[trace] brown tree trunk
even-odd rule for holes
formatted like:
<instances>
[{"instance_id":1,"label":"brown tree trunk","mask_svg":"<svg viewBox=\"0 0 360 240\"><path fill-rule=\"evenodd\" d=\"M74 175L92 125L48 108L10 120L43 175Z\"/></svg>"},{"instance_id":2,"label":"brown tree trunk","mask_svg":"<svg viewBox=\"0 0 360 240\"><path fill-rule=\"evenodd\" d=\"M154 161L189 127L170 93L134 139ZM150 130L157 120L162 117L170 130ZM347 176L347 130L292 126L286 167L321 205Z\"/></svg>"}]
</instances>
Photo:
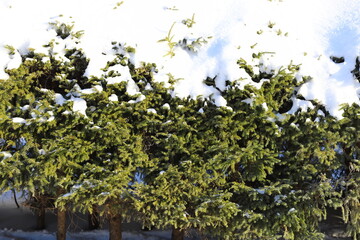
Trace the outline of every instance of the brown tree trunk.
<instances>
[{"instance_id":1,"label":"brown tree trunk","mask_svg":"<svg viewBox=\"0 0 360 240\"><path fill-rule=\"evenodd\" d=\"M37 193L33 199L33 203L32 203L35 209L36 219L36 230L41 230L45 229L46 225L45 224L45 216L47 205L47 198L44 194L38 193Z\"/></svg>"},{"instance_id":2,"label":"brown tree trunk","mask_svg":"<svg viewBox=\"0 0 360 240\"><path fill-rule=\"evenodd\" d=\"M36 208L37 224L36 222L37 226L36 224L36 230L41 230L45 229L45 206L44 206L41 204L37 210Z\"/></svg>"},{"instance_id":3,"label":"brown tree trunk","mask_svg":"<svg viewBox=\"0 0 360 240\"><path fill-rule=\"evenodd\" d=\"M57 240L66 240L66 210L59 210L58 208L57 215Z\"/></svg>"},{"instance_id":4,"label":"brown tree trunk","mask_svg":"<svg viewBox=\"0 0 360 240\"><path fill-rule=\"evenodd\" d=\"M173 227L171 240L183 240L184 238L185 233L184 229L180 229Z\"/></svg>"},{"instance_id":5,"label":"brown tree trunk","mask_svg":"<svg viewBox=\"0 0 360 240\"><path fill-rule=\"evenodd\" d=\"M88 222L89 230L93 230L101 228L100 227L100 218L99 213L97 207L97 206L94 205L93 208L93 212L88 214Z\"/></svg>"},{"instance_id":6,"label":"brown tree trunk","mask_svg":"<svg viewBox=\"0 0 360 240\"><path fill-rule=\"evenodd\" d=\"M109 216L109 240L122 240L122 232L121 227L122 219L121 215L117 213L118 214L113 214Z\"/></svg>"}]
</instances>

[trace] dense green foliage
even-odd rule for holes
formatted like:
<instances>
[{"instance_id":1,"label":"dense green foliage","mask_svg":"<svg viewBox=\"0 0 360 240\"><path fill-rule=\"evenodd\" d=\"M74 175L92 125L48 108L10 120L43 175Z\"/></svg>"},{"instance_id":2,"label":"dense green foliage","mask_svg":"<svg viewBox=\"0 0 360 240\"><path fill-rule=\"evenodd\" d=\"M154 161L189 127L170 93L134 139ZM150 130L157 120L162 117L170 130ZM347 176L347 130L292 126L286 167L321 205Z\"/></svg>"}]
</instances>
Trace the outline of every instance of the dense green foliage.
<instances>
[{"instance_id":1,"label":"dense green foliage","mask_svg":"<svg viewBox=\"0 0 360 240\"><path fill-rule=\"evenodd\" d=\"M169 73L169 83L154 82L153 75L157 70L155 64L133 65L127 56L135 52L134 48L113 42L114 59L104 66L102 77L84 77L88 61L80 48L67 49L64 60L52 54L55 40L47 44L48 54L38 53L33 49L23 56L20 68L8 70L9 79L0 80L0 190L26 191L31 198L30 205L36 207L41 196L46 196L51 206L74 211L92 212L96 210L107 216L120 214L125 219L142 222L144 226L169 227L176 229L199 229L203 234L228 239L323 239L317 224L326 217L328 207L342 208L350 232L354 238L360 233L359 202L360 106L344 106L344 119L338 120L331 116L321 104L312 100L309 109L301 109L289 114L295 100L306 101L296 93L299 87L311 78L305 78L300 81L295 77L299 67L291 64L277 71L254 73L251 66L242 59L238 61L239 67L245 70L254 83L244 84L241 80L227 83L225 90L220 91L213 78L204 80L204 84L214 87L227 102L227 107L218 107L213 98L180 98L173 95L176 79ZM70 26L53 24L59 42L71 36L77 44L82 33L72 34ZM127 67L132 78L116 83L109 81L121 74L113 70L116 66ZM138 92L134 95L126 91L130 81ZM80 110L74 107L79 102L87 107ZM254 54L254 60L261 58L262 53Z\"/></svg>"},{"instance_id":2,"label":"dense green foliage","mask_svg":"<svg viewBox=\"0 0 360 240\"><path fill-rule=\"evenodd\" d=\"M354 104L350 106L346 105L344 108L345 113L343 114L344 118L340 121L341 125L340 133L342 137L342 142L338 145L341 149L341 159L340 157L341 165L339 169L341 173L338 181L342 194L342 205L344 220L348 225L348 231L356 240L360 235L360 222L359 217L360 211L359 198L360 194L359 190L360 178L360 161L359 163L360 155L360 142L359 138L360 128L360 105Z\"/></svg>"}]
</instances>

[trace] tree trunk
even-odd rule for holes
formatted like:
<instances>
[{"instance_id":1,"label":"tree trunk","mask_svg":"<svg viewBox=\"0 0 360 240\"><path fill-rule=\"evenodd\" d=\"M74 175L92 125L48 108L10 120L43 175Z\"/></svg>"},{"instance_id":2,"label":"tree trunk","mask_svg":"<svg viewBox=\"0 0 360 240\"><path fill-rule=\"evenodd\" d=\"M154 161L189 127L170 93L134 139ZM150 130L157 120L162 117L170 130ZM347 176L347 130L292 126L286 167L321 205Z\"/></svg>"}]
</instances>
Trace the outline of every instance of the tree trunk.
<instances>
[{"instance_id":1,"label":"tree trunk","mask_svg":"<svg viewBox=\"0 0 360 240\"><path fill-rule=\"evenodd\" d=\"M97 207L97 206L94 205L93 208L93 212L88 214L88 222L89 230L93 230L101 228L100 227L100 218L99 213Z\"/></svg>"},{"instance_id":2,"label":"tree trunk","mask_svg":"<svg viewBox=\"0 0 360 240\"><path fill-rule=\"evenodd\" d=\"M117 213L118 214L113 214L109 216L109 239L112 240L122 240L122 232L121 227L122 219L121 215Z\"/></svg>"},{"instance_id":3,"label":"tree trunk","mask_svg":"<svg viewBox=\"0 0 360 240\"><path fill-rule=\"evenodd\" d=\"M45 229L45 216L47 205L47 200L46 196L40 193L37 193L33 199L34 203L36 218L36 230L41 230Z\"/></svg>"},{"instance_id":4,"label":"tree trunk","mask_svg":"<svg viewBox=\"0 0 360 240\"><path fill-rule=\"evenodd\" d=\"M59 210L58 208L57 215L57 240L66 240L66 210Z\"/></svg>"},{"instance_id":5,"label":"tree trunk","mask_svg":"<svg viewBox=\"0 0 360 240\"><path fill-rule=\"evenodd\" d=\"M180 229L173 227L171 240L183 240L184 238L185 233L184 229Z\"/></svg>"},{"instance_id":6,"label":"tree trunk","mask_svg":"<svg viewBox=\"0 0 360 240\"><path fill-rule=\"evenodd\" d=\"M17 207L18 208L20 208L20 205L18 203L15 189L11 189L13 193L14 200Z\"/></svg>"},{"instance_id":7,"label":"tree trunk","mask_svg":"<svg viewBox=\"0 0 360 240\"><path fill-rule=\"evenodd\" d=\"M44 206L41 204L37 210L36 208L37 221L36 230L41 230L45 229L45 206Z\"/></svg>"}]
</instances>

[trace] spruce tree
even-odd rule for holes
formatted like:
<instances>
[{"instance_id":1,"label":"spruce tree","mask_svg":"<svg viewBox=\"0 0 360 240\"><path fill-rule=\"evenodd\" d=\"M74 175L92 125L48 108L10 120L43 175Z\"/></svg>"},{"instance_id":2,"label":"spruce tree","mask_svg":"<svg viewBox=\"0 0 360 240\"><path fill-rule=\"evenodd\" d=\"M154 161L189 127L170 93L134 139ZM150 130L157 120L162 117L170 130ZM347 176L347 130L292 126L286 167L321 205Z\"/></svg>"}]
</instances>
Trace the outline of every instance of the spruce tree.
<instances>
[{"instance_id":1,"label":"spruce tree","mask_svg":"<svg viewBox=\"0 0 360 240\"><path fill-rule=\"evenodd\" d=\"M343 108L344 112L343 117L340 121L340 132L342 139L339 145L339 152L341 153L340 160L342 164L338 169L337 175L340 188L342 195L342 201L343 219L347 226L347 232L356 240L360 235L360 225L359 216L360 212L359 203L360 195L359 191L360 175L359 161L360 151L360 142L359 138L360 128L360 106L356 103L351 105L344 105Z\"/></svg>"},{"instance_id":2,"label":"spruce tree","mask_svg":"<svg viewBox=\"0 0 360 240\"><path fill-rule=\"evenodd\" d=\"M251 239L266 238L273 236L274 232L271 228L273 224L267 222L270 220L265 218L265 214L271 210L271 206L265 201L266 191L277 191L281 187L269 180L269 175L272 174L274 167L279 161L277 157L276 144L274 136L278 133L278 129L274 122L269 119L269 113L264 109L262 104L257 104L255 98L253 104L248 104L246 100L254 89L251 87L246 87L242 90L238 87L236 83L232 83L223 94L226 98L229 108L221 108L214 106L210 106L207 112L211 128L218 134L213 135L211 141L215 144L210 144L210 148L207 149L207 153L214 163L215 171L223 176L226 181L224 188L229 190L231 196L230 201L237 206L237 214L233 216L229 226L209 229L212 233L228 239Z\"/></svg>"},{"instance_id":3,"label":"spruce tree","mask_svg":"<svg viewBox=\"0 0 360 240\"><path fill-rule=\"evenodd\" d=\"M214 150L219 162L224 167L227 178L228 186L232 194L232 201L238 204L239 211L230 227L223 230L220 234L232 239L278 239L282 237L289 239L301 239L306 238L319 239L323 237L318 228L318 222L326 216L326 206L339 204L337 200L338 196L332 184L332 173L339 166L335 149L339 137L334 119L322 107L314 102L314 109L300 110L293 114L286 114L292 107L294 99L303 97L297 95L297 88L310 79L304 78L300 81L294 77L299 67L292 65L271 72L255 74L250 66L244 60L240 60L239 64L249 75L255 84L250 83L242 87L241 81L229 83L223 95L231 108L227 114L221 114L209 119L214 119L214 126L222 126L219 130L226 137L222 140L223 146Z\"/></svg>"},{"instance_id":4,"label":"spruce tree","mask_svg":"<svg viewBox=\"0 0 360 240\"><path fill-rule=\"evenodd\" d=\"M209 134L216 134L208 127L206 115L202 112L206 104L202 98L197 99L172 97L172 89L167 89L160 84L152 83L152 88L144 94L149 102L148 106L155 110L150 112L150 117L154 118L146 129L147 142L145 142L149 159L153 165L143 171L143 183L136 185L135 191L136 195L135 202L138 210L144 214L144 224L161 228L165 226L172 227L172 239L183 239L186 231L194 228L202 230L208 227L227 226L229 220L237 211L236 205L229 201L230 195L226 189L218 187L225 183L223 177L212 170L214 162L206 158L205 154L208 143Z\"/></svg>"},{"instance_id":5,"label":"spruce tree","mask_svg":"<svg viewBox=\"0 0 360 240\"><path fill-rule=\"evenodd\" d=\"M117 83L112 83L110 79L117 75L110 68L119 64L126 66L130 63L124 54L118 54L113 61L109 62L104 69L104 74L102 78L93 78L92 81L103 90L99 91L90 94L84 95L83 99L87 102L88 108L86 115L87 122L82 131L82 141L88 141L91 145L91 150L88 151L89 161L83 162L81 172L70 191L59 198L57 204L62 207L70 203L75 210L92 213L95 211L101 215L105 215L109 220L110 239L121 239L121 222L137 219L137 215L132 204L132 196L133 186L137 180L136 177L140 170L148 165L147 156L143 150L143 138L140 125L145 123L140 122L141 117L137 119L145 110L141 103L135 100L139 97L129 94L127 87L129 82L125 81ZM141 68L133 70L141 72L145 70Z\"/></svg>"},{"instance_id":6,"label":"spruce tree","mask_svg":"<svg viewBox=\"0 0 360 240\"><path fill-rule=\"evenodd\" d=\"M72 101L66 103L66 98L70 98L76 91L76 86L86 87L86 79L82 77L88 62L79 49L66 49L65 59L60 60L53 54L53 48L56 41L54 40L44 47L48 49L48 54L38 53L32 49L22 57L22 64L16 69L11 69L7 71L9 78L1 82L1 91L4 92L1 130L4 134L4 147L13 152L11 157L7 161L2 161L4 169L13 161L17 163L17 174L12 178L13 184L19 190L24 190L29 194L30 198L28 205L33 208L38 209L39 219L38 227L43 227L44 208L54 207L54 203L57 197L65 192L71 185L76 174L81 167L78 163L84 161L88 155L86 147L90 144L79 144L79 138L81 134L81 128L87 120L78 114L66 114L72 111ZM9 178L14 170L5 169L1 179L3 186L9 185ZM65 224L61 223L63 233L59 233L59 239L65 239ZM15 142L18 142L16 149L13 147ZM63 99L59 103L58 98Z\"/></svg>"},{"instance_id":7,"label":"spruce tree","mask_svg":"<svg viewBox=\"0 0 360 240\"><path fill-rule=\"evenodd\" d=\"M331 207L336 208L340 206L339 197L334 179L335 174L340 165L338 158L337 145L340 139L338 131L338 125L335 118L331 116L320 106L316 106L312 109L308 109L304 111L300 110L281 121L279 125L282 129L281 134L278 139L279 157L281 161L277 166L272 177L276 179L283 179L282 182L289 185L285 191L288 194L280 194L287 197L281 200L279 206L285 205L292 206L296 211L296 218L284 220L287 221L297 221L292 225L297 226L290 235L294 238L323 238L319 232L318 222L327 218L327 210Z\"/></svg>"},{"instance_id":8,"label":"spruce tree","mask_svg":"<svg viewBox=\"0 0 360 240\"><path fill-rule=\"evenodd\" d=\"M131 220L140 221L146 226L172 228L172 239L183 239L188 230L197 229L209 236L228 239L320 239L324 236L319 232L318 223L326 217L328 207L342 207L344 219L355 240L360 231L359 208L359 109L358 105L344 106L344 118L339 122L327 112L326 108L314 100L309 102L309 108L287 113L296 101L307 101L296 91L311 78L297 79L296 75L300 66L290 65L276 70L255 72L253 66L241 58L237 63L249 76L249 81L226 82L226 87L222 90L216 86L215 78L207 78L203 82L218 92L208 98L180 98L175 95L174 86L176 82L170 73L168 83L155 82L153 75L157 70L155 64L145 63L137 67L128 59L135 49L113 41L114 60L108 62L101 77L84 77L89 60L80 48L64 49L65 55L59 58L53 47L70 36L78 45L81 32L73 33L70 25L54 23L53 27L59 37L47 43L48 55L32 49L22 57L22 64L16 69L8 69L9 80L0 80L0 191L14 190L27 192L30 197L28 205L38 211L39 227L43 227L43 218L46 208L56 208L59 221L57 239L66 239L66 211L80 211L106 215L110 224L110 240L121 239L121 222ZM113 80L121 76L116 67L128 68L131 78L118 81ZM215 104L215 96L226 99L227 106L220 107ZM252 55L259 68L263 53ZM80 101L88 106L80 110L73 107ZM136 90L135 94L130 91L130 87Z\"/></svg>"}]
</instances>

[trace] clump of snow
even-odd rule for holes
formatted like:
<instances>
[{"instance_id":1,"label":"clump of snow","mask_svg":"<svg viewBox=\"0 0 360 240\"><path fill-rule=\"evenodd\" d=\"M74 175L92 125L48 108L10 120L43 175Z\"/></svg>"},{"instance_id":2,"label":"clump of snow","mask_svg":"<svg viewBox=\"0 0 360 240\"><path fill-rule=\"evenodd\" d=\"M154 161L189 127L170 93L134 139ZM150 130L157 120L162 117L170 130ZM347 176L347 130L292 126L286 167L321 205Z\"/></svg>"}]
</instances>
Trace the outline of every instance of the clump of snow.
<instances>
[{"instance_id":1,"label":"clump of snow","mask_svg":"<svg viewBox=\"0 0 360 240\"><path fill-rule=\"evenodd\" d=\"M61 196L64 198L70 197L70 196L74 193L67 193Z\"/></svg>"},{"instance_id":2,"label":"clump of snow","mask_svg":"<svg viewBox=\"0 0 360 240\"><path fill-rule=\"evenodd\" d=\"M25 124L28 122L26 120L20 117L16 117L12 118L12 121L15 123Z\"/></svg>"},{"instance_id":3,"label":"clump of snow","mask_svg":"<svg viewBox=\"0 0 360 240\"><path fill-rule=\"evenodd\" d=\"M136 100L129 100L129 103L137 103L142 101L146 99L146 98L147 97L142 94L138 96Z\"/></svg>"},{"instance_id":4,"label":"clump of snow","mask_svg":"<svg viewBox=\"0 0 360 240\"><path fill-rule=\"evenodd\" d=\"M47 152L43 149L39 149L38 152L40 155L45 155L46 153Z\"/></svg>"},{"instance_id":5,"label":"clump of snow","mask_svg":"<svg viewBox=\"0 0 360 240\"><path fill-rule=\"evenodd\" d=\"M29 105L25 105L21 107L20 107L22 111L25 111L29 109L31 107Z\"/></svg>"},{"instance_id":6,"label":"clump of snow","mask_svg":"<svg viewBox=\"0 0 360 240\"><path fill-rule=\"evenodd\" d=\"M139 89L135 82L133 80L129 80L127 83L127 93L130 95L134 95L139 94Z\"/></svg>"},{"instance_id":7,"label":"clump of snow","mask_svg":"<svg viewBox=\"0 0 360 240\"><path fill-rule=\"evenodd\" d=\"M161 107L165 109L170 109L170 105L167 103L166 103Z\"/></svg>"},{"instance_id":8,"label":"clump of snow","mask_svg":"<svg viewBox=\"0 0 360 240\"><path fill-rule=\"evenodd\" d=\"M221 96L219 95L215 97L215 103L216 105L222 107L220 106L225 106L227 105L227 101Z\"/></svg>"},{"instance_id":9,"label":"clump of snow","mask_svg":"<svg viewBox=\"0 0 360 240\"><path fill-rule=\"evenodd\" d=\"M250 98L246 99L241 101L250 105L252 105L252 104L254 100Z\"/></svg>"},{"instance_id":10,"label":"clump of snow","mask_svg":"<svg viewBox=\"0 0 360 240\"><path fill-rule=\"evenodd\" d=\"M66 115L71 114L71 112L67 110L66 110L61 114Z\"/></svg>"},{"instance_id":11,"label":"clump of snow","mask_svg":"<svg viewBox=\"0 0 360 240\"><path fill-rule=\"evenodd\" d=\"M118 96L115 94L113 94L109 96L109 100L112 101L118 101Z\"/></svg>"},{"instance_id":12,"label":"clump of snow","mask_svg":"<svg viewBox=\"0 0 360 240\"><path fill-rule=\"evenodd\" d=\"M53 111L49 111L46 113L50 115L50 117L46 120L49 121L53 121L55 119Z\"/></svg>"},{"instance_id":13,"label":"clump of snow","mask_svg":"<svg viewBox=\"0 0 360 240\"><path fill-rule=\"evenodd\" d=\"M145 90L152 90L153 89L151 85L149 83L145 86Z\"/></svg>"},{"instance_id":14,"label":"clump of snow","mask_svg":"<svg viewBox=\"0 0 360 240\"><path fill-rule=\"evenodd\" d=\"M12 157L12 154L11 153L2 151L1 153L0 151L0 157L1 155L2 159L6 159Z\"/></svg>"},{"instance_id":15,"label":"clump of snow","mask_svg":"<svg viewBox=\"0 0 360 240\"><path fill-rule=\"evenodd\" d=\"M95 92L96 91L92 88L87 88L89 89L82 89L80 92L83 94L91 94Z\"/></svg>"},{"instance_id":16,"label":"clump of snow","mask_svg":"<svg viewBox=\"0 0 360 240\"><path fill-rule=\"evenodd\" d=\"M15 54L10 56L10 61L7 63L6 68L9 69L13 69L17 68L21 65L22 61L22 59L19 53L20 52L15 52Z\"/></svg>"},{"instance_id":17,"label":"clump of snow","mask_svg":"<svg viewBox=\"0 0 360 240\"><path fill-rule=\"evenodd\" d=\"M86 114L87 104L85 100L81 98L71 97L71 101L73 102L73 109L72 107L73 112L76 112L81 114L85 116L86 116Z\"/></svg>"},{"instance_id":18,"label":"clump of snow","mask_svg":"<svg viewBox=\"0 0 360 240\"><path fill-rule=\"evenodd\" d=\"M127 81L132 79L130 73L129 69L127 66L123 66L118 64L109 68L108 71L113 71L121 74L120 76L112 77L107 78L106 80L108 84L113 84L120 83L124 81Z\"/></svg>"},{"instance_id":19,"label":"clump of snow","mask_svg":"<svg viewBox=\"0 0 360 240\"><path fill-rule=\"evenodd\" d=\"M290 208L292 209L289 209L288 213L291 213L296 211L296 209L294 208Z\"/></svg>"},{"instance_id":20,"label":"clump of snow","mask_svg":"<svg viewBox=\"0 0 360 240\"><path fill-rule=\"evenodd\" d=\"M155 114L158 112L154 109L152 108L148 108L150 109L147 109L147 112Z\"/></svg>"},{"instance_id":21,"label":"clump of snow","mask_svg":"<svg viewBox=\"0 0 360 240\"><path fill-rule=\"evenodd\" d=\"M63 105L66 101L66 100L61 94L57 93L55 93L55 100L56 104L61 105Z\"/></svg>"}]
</instances>

